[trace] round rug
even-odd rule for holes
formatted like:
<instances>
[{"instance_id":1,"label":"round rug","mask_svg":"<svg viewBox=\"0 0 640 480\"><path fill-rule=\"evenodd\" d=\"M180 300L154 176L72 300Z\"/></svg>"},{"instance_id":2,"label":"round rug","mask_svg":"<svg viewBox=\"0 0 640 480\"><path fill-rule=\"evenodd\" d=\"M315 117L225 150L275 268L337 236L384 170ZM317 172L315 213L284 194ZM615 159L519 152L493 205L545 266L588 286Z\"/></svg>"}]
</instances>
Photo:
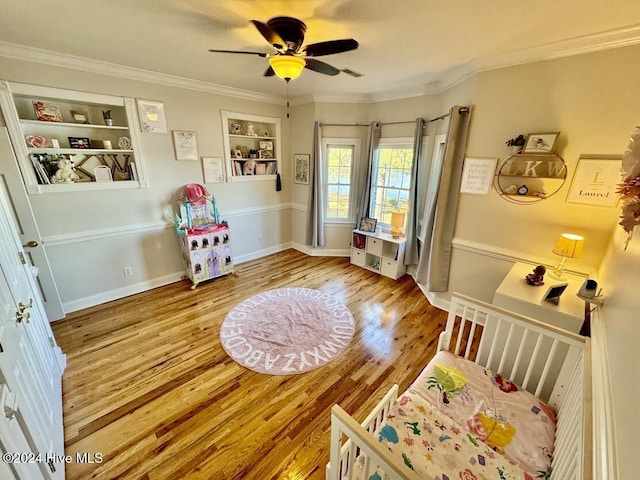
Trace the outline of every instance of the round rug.
<instances>
[{"instance_id":1,"label":"round rug","mask_svg":"<svg viewBox=\"0 0 640 480\"><path fill-rule=\"evenodd\" d=\"M342 302L329 294L308 288L295 287L266 291L249 298L232 309L225 318L221 327L220 338L223 348L234 361L256 372L276 375L284 375L302 373L321 367L334 359L349 345L355 330L353 315Z\"/></svg>"}]
</instances>

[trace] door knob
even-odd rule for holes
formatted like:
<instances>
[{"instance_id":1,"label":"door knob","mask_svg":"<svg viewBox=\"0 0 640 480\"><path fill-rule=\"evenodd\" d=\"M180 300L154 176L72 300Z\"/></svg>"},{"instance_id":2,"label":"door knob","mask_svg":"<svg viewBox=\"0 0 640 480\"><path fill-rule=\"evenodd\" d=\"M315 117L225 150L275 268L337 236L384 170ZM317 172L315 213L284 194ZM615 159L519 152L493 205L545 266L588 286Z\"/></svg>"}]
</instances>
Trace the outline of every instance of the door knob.
<instances>
[{"instance_id":1,"label":"door knob","mask_svg":"<svg viewBox=\"0 0 640 480\"><path fill-rule=\"evenodd\" d=\"M28 304L24 304L21 302L19 302L19 304L18 308L21 313L30 308L33 306L33 300L31 297L30 300Z\"/></svg>"},{"instance_id":2,"label":"door knob","mask_svg":"<svg viewBox=\"0 0 640 480\"><path fill-rule=\"evenodd\" d=\"M30 313L21 311L19 313L17 310L16 315L16 322L18 323L22 323L23 319L26 323L29 323Z\"/></svg>"},{"instance_id":3,"label":"door knob","mask_svg":"<svg viewBox=\"0 0 640 480\"><path fill-rule=\"evenodd\" d=\"M25 244L22 246L25 247L34 248L38 246L39 245L37 241L32 240L30 241L29 241Z\"/></svg>"}]
</instances>

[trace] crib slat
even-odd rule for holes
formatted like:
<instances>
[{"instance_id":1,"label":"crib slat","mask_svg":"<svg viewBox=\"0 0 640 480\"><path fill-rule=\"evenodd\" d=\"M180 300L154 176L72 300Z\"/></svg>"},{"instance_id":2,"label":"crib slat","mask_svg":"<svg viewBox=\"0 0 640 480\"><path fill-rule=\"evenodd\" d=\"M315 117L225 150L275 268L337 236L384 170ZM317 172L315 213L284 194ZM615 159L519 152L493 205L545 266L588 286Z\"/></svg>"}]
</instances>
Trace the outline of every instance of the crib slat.
<instances>
[{"instance_id":1,"label":"crib slat","mask_svg":"<svg viewBox=\"0 0 640 480\"><path fill-rule=\"evenodd\" d=\"M527 367L526 374L523 383L522 387L528 391L528 385L533 371L533 367L538 356L542 343L543 338L541 334L537 334L537 338L533 353L529 364Z\"/></svg>"},{"instance_id":2,"label":"crib slat","mask_svg":"<svg viewBox=\"0 0 640 480\"><path fill-rule=\"evenodd\" d=\"M529 333L529 329L525 329L518 348L518 352L510 373L509 378L510 381L514 381L517 374L521 359L522 359L524 346L527 344L526 341Z\"/></svg>"},{"instance_id":3,"label":"crib slat","mask_svg":"<svg viewBox=\"0 0 640 480\"><path fill-rule=\"evenodd\" d=\"M456 344L454 352L455 355L459 355L460 348L463 334L465 325L466 325L467 309L467 308L466 304L463 308L461 315L461 319L459 328L457 336Z\"/></svg>"},{"instance_id":4,"label":"crib slat","mask_svg":"<svg viewBox=\"0 0 640 480\"><path fill-rule=\"evenodd\" d=\"M556 359L555 356L558 345L558 340L554 339L553 343L546 361L536 389L534 395L539 398L542 389L545 383L550 370L551 364Z\"/></svg>"},{"instance_id":5,"label":"crib slat","mask_svg":"<svg viewBox=\"0 0 640 480\"><path fill-rule=\"evenodd\" d=\"M473 339L477 322L478 312L478 310L476 309L473 316L473 320L472 320L469 334L467 338L467 345L464 357L466 359L468 359L473 341Z\"/></svg>"},{"instance_id":6,"label":"crib slat","mask_svg":"<svg viewBox=\"0 0 640 480\"><path fill-rule=\"evenodd\" d=\"M492 339L488 358L486 362L486 367L491 368L492 363L497 343L498 334L500 331L502 322L502 318L498 317L497 322L495 328L495 333ZM489 324L489 314L487 317L487 324Z\"/></svg>"},{"instance_id":7,"label":"crib slat","mask_svg":"<svg viewBox=\"0 0 640 480\"><path fill-rule=\"evenodd\" d=\"M511 350L511 345L513 333L515 326L514 324L511 324L508 333L504 348L504 352L510 352ZM509 355L503 354L501 359L497 370L498 372L502 372L503 370L504 365Z\"/></svg>"}]
</instances>

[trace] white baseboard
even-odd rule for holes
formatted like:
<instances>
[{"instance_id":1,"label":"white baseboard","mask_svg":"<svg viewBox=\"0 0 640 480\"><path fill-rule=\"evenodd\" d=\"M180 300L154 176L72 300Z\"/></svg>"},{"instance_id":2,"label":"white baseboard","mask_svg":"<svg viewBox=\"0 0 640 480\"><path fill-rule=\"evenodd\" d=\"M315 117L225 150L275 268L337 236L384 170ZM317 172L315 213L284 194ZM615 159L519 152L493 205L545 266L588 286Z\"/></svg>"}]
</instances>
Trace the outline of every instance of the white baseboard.
<instances>
[{"instance_id":1,"label":"white baseboard","mask_svg":"<svg viewBox=\"0 0 640 480\"><path fill-rule=\"evenodd\" d=\"M350 249L334 249L314 248L310 246L297 243L298 242L291 242L291 248L297 250L310 256L317 256L340 257L350 257L351 253Z\"/></svg>"},{"instance_id":2,"label":"white baseboard","mask_svg":"<svg viewBox=\"0 0 640 480\"><path fill-rule=\"evenodd\" d=\"M260 250L254 251L244 255L234 257L234 263L239 264L260 258L292 248L292 242L286 242L275 246Z\"/></svg>"},{"instance_id":3,"label":"white baseboard","mask_svg":"<svg viewBox=\"0 0 640 480\"><path fill-rule=\"evenodd\" d=\"M179 281L185 276L185 271L180 271L145 281L93 295L63 303L63 308L65 313L69 313L119 299L155 288ZM239 264L256 259L291 248L290 242L271 247L234 258L235 264Z\"/></svg>"},{"instance_id":4,"label":"white baseboard","mask_svg":"<svg viewBox=\"0 0 640 480\"><path fill-rule=\"evenodd\" d=\"M63 303L63 308L65 313L69 313L115 300L162 286L179 281L186 274L182 271L178 272L119 288L86 297Z\"/></svg>"}]
</instances>

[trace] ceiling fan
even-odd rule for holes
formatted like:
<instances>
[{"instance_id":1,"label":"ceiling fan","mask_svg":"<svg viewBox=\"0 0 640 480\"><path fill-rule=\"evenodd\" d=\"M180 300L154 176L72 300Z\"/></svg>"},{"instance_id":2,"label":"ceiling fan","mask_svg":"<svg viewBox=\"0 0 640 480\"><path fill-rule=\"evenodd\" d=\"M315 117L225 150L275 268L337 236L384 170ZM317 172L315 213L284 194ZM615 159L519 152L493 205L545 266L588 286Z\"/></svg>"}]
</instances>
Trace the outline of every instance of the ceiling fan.
<instances>
[{"instance_id":1,"label":"ceiling fan","mask_svg":"<svg viewBox=\"0 0 640 480\"><path fill-rule=\"evenodd\" d=\"M298 77L304 68L320 73L333 76L339 74L340 70L324 62L317 60L316 57L334 54L353 50L358 48L358 42L353 39L344 39L320 42L302 47L306 30L305 23L295 18L282 16L272 18L265 23L255 20L250 20L265 39L276 49L276 53L270 53L247 51L209 49L210 52L256 55L268 59L270 65L263 76L278 76L288 82Z\"/></svg>"}]
</instances>

